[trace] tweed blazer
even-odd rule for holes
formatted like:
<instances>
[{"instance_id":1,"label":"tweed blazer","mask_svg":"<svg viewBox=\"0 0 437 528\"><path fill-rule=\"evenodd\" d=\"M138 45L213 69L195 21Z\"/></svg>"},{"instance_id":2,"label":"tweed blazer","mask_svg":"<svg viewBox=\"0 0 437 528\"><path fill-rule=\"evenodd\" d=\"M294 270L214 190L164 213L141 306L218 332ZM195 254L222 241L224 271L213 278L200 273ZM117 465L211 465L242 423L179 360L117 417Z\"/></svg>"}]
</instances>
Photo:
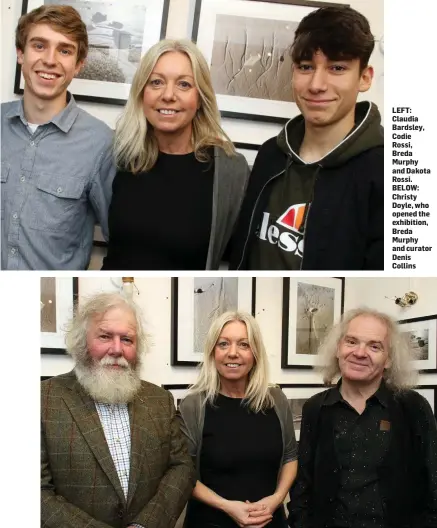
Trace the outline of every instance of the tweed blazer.
<instances>
[{"instance_id":1,"label":"tweed blazer","mask_svg":"<svg viewBox=\"0 0 437 528\"><path fill-rule=\"evenodd\" d=\"M174 526L195 484L195 472L176 418L173 398L169 392L143 380L139 393L128 407L131 433L131 455L128 494L125 498L105 437L94 401L81 387L73 371L42 382L41 419L41 526L49 528L92 528L125 527L132 523L137 523L147 528L168 528Z\"/></svg>"}]
</instances>

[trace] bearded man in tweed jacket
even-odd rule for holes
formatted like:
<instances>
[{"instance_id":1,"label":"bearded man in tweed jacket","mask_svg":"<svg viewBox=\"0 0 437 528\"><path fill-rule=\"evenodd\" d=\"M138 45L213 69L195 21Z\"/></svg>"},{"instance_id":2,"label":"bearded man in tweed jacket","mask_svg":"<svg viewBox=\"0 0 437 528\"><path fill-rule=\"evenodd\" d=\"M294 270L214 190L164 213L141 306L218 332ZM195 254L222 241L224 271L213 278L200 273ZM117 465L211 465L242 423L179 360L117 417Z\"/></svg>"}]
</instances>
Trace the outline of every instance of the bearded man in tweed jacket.
<instances>
[{"instance_id":1,"label":"bearded man in tweed jacket","mask_svg":"<svg viewBox=\"0 0 437 528\"><path fill-rule=\"evenodd\" d=\"M176 420L173 398L170 393L150 383L140 380L139 373L142 357L146 348L146 337L137 307L121 295L104 293L94 296L82 304L69 326L66 336L67 350L75 361L74 371L42 381L41 476L41 526L49 528L126 528L168 528L174 526L195 484L194 469Z\"/></svg>"}]
</instances>

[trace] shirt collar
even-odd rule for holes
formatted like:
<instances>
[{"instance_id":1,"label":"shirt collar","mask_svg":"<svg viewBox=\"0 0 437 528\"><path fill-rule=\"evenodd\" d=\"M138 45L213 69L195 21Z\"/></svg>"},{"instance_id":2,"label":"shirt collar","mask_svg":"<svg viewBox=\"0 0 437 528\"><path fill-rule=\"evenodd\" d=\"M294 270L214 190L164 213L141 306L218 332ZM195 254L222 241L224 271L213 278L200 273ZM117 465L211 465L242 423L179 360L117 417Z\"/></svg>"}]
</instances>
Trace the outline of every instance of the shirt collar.
<instances>
[{"instance_id":1,"label":"shirt collar","mask_svg":"<svg viewBox=\"0 0 437 528\"><path fill-rule=\"evenodd\" d=\"M105 409L112 413L118 410L122 411L123 410L128 408L128 404L126 403L115 403L113 404L96 401L94 401L96 406L102 409Z\"/></svg>"},{"instance_id":2,"label":"shirt collar","mask_svg":"<svg viewBox=\"0 0 437 528\"><path fill-rule=\"evenodd\" d=\"M328 393L323 404L323 405L328 406L334 405L336 403L343 400L343 399L340 392L341 380L341 379L337 382L336 386L331 389Z\"/></svg>"},{"instance_id":3,"label":"shirt collar","mask_svg":"<svg viewBox=\"0 0 437 528\"><path fill-rule=\"evenodd\" d=\"M376 398L379 402L379 403L385 407L388 407L390 394L384 379L382 379L381 383L378 389L369 399ZM327 396L323 405L327 406L331 406L340 401L344 401L340 391L341 383L341 377L335 387L328 392Z\"/></svg>"},{"instance_id":4,"label":"shirt collar","mask_svg":"<svg viewBox=\"0 0 437 528\"><path fill-rule=\"evenodd\" d=\"M384 379L382 379L381 383L378 389L372 397L376 397L381 404L382 405L387 408L389 404L390 393L389 389L388 389Z\"/></svg>"},{"instance_id":5,"label":"shirt collar","mask_svg":"<svg viewBox=\"0 0 437 528\"><path fill-rule=\"evenodd\" d=\"M69 92L67 92L67 106L49 121L58 127L63 133L68 133L72 126L79 112L79 109L74 99L73 95ZM12 106L8 113L6 115L7 118L19 117L25 126L29 126L24 114L23 97L18 101L16 101L17 104Z\"/></svg>"},{"instance_id":6,"label":"shirt collar","mask_svg":"<svg viewBox=\"0 0 437 528\"><path fill-rule=\"evenodd\" d=\"M19 100L15 101L14 101L9 110L5 115L6 118L10 118L19 117L26 127L28 123L24 116L24 112L22 99Z\"/></svg>"}]
</instances>

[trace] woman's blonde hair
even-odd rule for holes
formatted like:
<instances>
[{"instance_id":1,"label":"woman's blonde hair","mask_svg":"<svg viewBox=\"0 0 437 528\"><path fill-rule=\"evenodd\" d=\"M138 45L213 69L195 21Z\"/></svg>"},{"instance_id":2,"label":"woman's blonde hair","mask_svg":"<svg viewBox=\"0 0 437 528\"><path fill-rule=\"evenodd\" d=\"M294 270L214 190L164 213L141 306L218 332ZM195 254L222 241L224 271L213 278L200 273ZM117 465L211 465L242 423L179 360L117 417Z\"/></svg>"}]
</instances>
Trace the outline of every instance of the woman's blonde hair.
<instances>
[{"instance_id":1,"label":"woman's blonde hair","mask_svg":"<svg viewBox=\"0 0 437 528\"><path fill-rule=\"evenodd\" d=\"M415 386L417 379L417 372L413 366L412 360L416 358L410 345L405 336L401 333L396 321L386 314L365 307L361 307L349 311L345 313L341 321L333 327L326 337L319 350L319 369L323 375L323 379L326 384L331 384L336 377L340 375L339 362L338 364L337 353L340 342L347 333L350 322L354 319L360 316L367 316L375 318L386 326L387 330L387 340L389 344L388 356L390 360L390 365L384 372L384 379L388 386L396 392L404 390Z\"/></svg>"},{"instance_id":2,"label":"woman's blonde hair","mask_svg":"<svg viewBox=\"0 0 437 528\"><path fill-rule=\"evenodd\" d=\"M259 412L273 406L274 402L269 390L268 360L259 325L253 316L248 313L240 311L227 311L215 319L211 325L207 334L204 347L204 356L198 379L190 389L190 393L205 393L205 403L213 403L220 390L220 379L215 362L215 347L224 326L229 323L237 321L245 324L247 331L249 345L254 358L254 364L249 374L249 380L245 395L243 400L252 411Z\"/></svg>"},{"instance_id":3,"label":"woman's blonde hair","mask_svg":"<svg viewBox=\"0 0 437 528\"><path fill-rule=\"evenodd\" d=\"M189 58L192 67L195 85L198 91L200 106L193 120L192 135L192 145L196 158L200 161L209 161L206 149L213 146L221 147L228 156L235 154L235 149L232 143L220 125L220 115L207 62L195 44L188 40L172 40L166 39L159 42L150 48L141 60L140 64L134 76L127 104L119 118L116 127L114 145L114 150L116 162L119 167L128 169L134 173L151 170L157 160L159 151L157 141L152 128L145 118L143 107L143 95L146 84L159 58L167 52L178 52L183 53Z\"/></svg>"}]
</instances>

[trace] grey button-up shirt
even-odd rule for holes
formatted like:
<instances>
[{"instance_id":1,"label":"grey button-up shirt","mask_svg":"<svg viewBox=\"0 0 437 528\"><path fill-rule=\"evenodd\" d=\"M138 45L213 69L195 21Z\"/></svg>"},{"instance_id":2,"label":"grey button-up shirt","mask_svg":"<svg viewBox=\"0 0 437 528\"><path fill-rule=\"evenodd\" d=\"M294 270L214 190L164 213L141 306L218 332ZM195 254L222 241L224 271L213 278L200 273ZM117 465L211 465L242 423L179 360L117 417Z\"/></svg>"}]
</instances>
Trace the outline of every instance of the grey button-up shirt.
<instances>
[{"instance_id":1,"label":"grey button-up shirt","mask_svg":"<svg viewBox=\"0 0 437 528\"><path fill-rule=\"evenodd\" d=\"M1 268L12 270L77 270L86 269L89 263L92 247L94 223L100 223L103 234L107 239L107 220L113 180L116 171L112 154L112 132L106 124L79 108L69 93L69 101L66 107L49 122L39 126L32 136L24 114L22 100L1 104Z\"/></svg>"}]
</instances>

